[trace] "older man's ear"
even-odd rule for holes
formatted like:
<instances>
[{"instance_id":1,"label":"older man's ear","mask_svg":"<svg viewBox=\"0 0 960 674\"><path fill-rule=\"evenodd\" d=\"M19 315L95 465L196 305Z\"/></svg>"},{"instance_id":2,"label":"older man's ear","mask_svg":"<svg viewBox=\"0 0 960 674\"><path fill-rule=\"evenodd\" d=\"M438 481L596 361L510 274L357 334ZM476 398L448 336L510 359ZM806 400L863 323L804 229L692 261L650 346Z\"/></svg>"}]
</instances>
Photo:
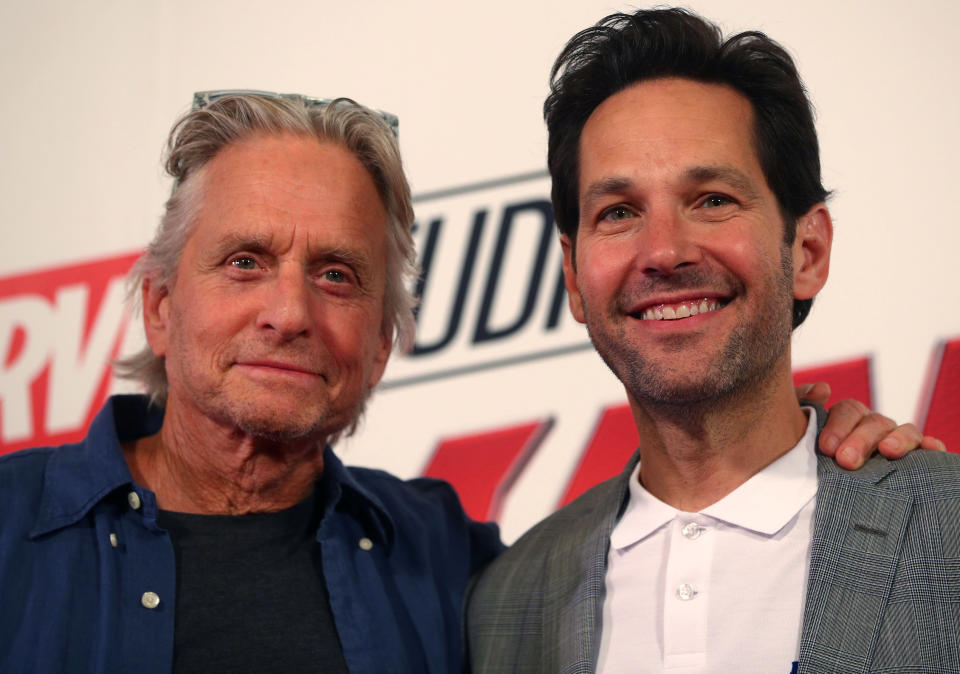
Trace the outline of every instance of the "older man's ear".
<instances>
[{"instance_id":1,"label":"older man's ear","mask_svg":"<svg viewBox=\"0 0 960 674\"><path fill-rule=\"evenodd\" d=\"M168 333L169 327L169 293L166 287L156 284L150 279L145 279L142 284L141 295L143 319L147 342L156 356L164 356L168 347L169 339Z\"/></svg>"}]
</instances>

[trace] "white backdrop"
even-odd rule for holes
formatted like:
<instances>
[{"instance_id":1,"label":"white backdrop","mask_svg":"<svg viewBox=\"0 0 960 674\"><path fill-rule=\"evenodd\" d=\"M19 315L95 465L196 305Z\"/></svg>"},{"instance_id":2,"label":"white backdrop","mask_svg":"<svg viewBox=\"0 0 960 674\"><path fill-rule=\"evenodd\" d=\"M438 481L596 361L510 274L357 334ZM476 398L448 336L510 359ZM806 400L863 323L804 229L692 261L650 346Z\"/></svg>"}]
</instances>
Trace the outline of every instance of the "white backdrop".
<instances>
[{"instance_id":1,"label":"white backdrop","mask_svg":"<svg viewBox=\"0 0 960 674\"><path fill-rule=\"evenodd\" d=\"M148 241L170 188L160 169L161 145L174 118L188 108L193 90L250 87L328 97L344 95L399 115L402 152L415 195L544 169L546 141L540 110L552 61L570 35L623 6L597 2L363 2L175 0L153 2L41 0L0 5L0 232L4 261L0 281L31 272L135 252ZM914 420L932 350L937 340L960 336L956 159L960 152L960 89L958 81L960 4L944 0L786 3L706 0L688 5L732 31L760 28L784 44L796 58L817 109L826 186L837 190L831 205L836 231L830 282L794 343L795 365L815 365L867 354L873 358L875 405L900 420ZM565 355L387 390L374 397L363 432L340 449L347 462L380 466L406 477L421 473L438 438L547 417L555 424L506 499L501 520L509 540L552 508L603 406L622 401L620 389L590 349ZM0 405L12 410L14 386L0 378ZM565 316L561 332L573 344L583 337ZM522 189L546 197L546 181L530 179ZM512 352L541 337L532 330L518 336ZM14 324L0 325L1 351ZM493 195L502 202L510 198L509 187ZM418 208L434 208L438 201L421 201ZM405 367L395 362L387 380Z\"/></svg>"}]
</instances>

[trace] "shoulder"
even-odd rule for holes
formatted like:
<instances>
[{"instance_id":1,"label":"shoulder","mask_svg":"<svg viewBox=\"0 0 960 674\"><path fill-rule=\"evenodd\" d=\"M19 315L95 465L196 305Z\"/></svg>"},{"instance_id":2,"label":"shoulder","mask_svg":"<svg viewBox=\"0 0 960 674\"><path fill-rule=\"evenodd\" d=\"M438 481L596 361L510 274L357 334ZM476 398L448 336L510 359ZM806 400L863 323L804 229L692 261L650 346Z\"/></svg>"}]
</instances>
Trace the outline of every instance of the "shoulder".
<instances>
[{"instance_id":1,"label":"shoulder","mask_svg":"<svg viewBox=\"0 0 960 674\"><path fill-rule=\"evenodd\" d=\"M393 514L398 512L413 515L427 516L443 512L456 512L463 513L463 508L455 491L449 483L441 480L429 478L402 479L383 470L359 467L344 467L350 476L358 485L381 501L386 508Z\"/></svg>"},{"instance_id":2,"label":"shoulder","mask_svg":"<svg viewBox=\"0 0 960 674\"><path fill-rule=\"evenodd\" d=\"M626 491L625 479L622 474L596 485L572 502L556 511L526 532L512 547L517 549L518 554L528 554L533 550L540 550L543 543L547 541L554 541L581 540L585 530L598 530L605 523L613 524L619 514Z\"/></svg>"},{"instance_id":3,"label":"shoulder","mask_svg":"<svg viewBox=\"0 0 960 674\"><path fill-rule=\"evenodd\" d=\"M0 457L0 561L14 553L14 549L27 539L39 520L44 509L44 491L47 473L47 467L51 458L70 445L62 447L45 447L22 450Z\"/></svg>"},{"instance_id":4,"label":"shoulder","mask_svg":"<svg viewBox=\"0 0 960 674\"><path fill-rule=\"evenodd\" d=\"M626 489L624 475L610 479L594 487L569 504L558 510L531 528L486 570L477 584L480 595L487 589L499 594L501 590L511 585L537 584L546 579L547 574L544 570L547 564L558 559L568 560L576 566L591 566L597 554L604 554L608 545L609 535L620 513Z\"/></svg>"},{"instance_id":5,"label":"shoulder","mask_svg":"<svg viewBox=\"0 0 960 674\"><path fill-rule=\"evenodd\" d=\"M357 467L344 467L352 484L364 491L364 497L371 500L386 513L391 523L406 541L426 540L444 540L446 545L432 547L444 554L452 554L456 550L469 550L474 568L478 568L500 553L504 547L500 539L499 528L495 523L475 521L466 512L456 492L448 482L431 478L417 478L405 480L381 470Z\"/></svg>"},{"instance_id":6,"label":"shoulder","mask_svg":"<svg viewBox=\"0 0 960 674\"><path fill-rule=\"evenodd\" d=\"M904 472L935 470L960 471L960 453L924 450L916 450L897 460L889 460L883 457L875 457L889 464Z\"/></svg>"},{"instance_id":7,"label":"shoulder","mask_svg":"<svg viewBox=\"0 0 960 674\"><path fill-rule=\"evenodd\" d=\"M835 475L843 479L873 483L886 489L908 492L913 491L916 487L935 483L954 484L960 489L960 454L925 450L916 450L897 460L890 460L876 453L862 468L856 471L846 471L839 468L828 458L820 456L821 479Z\"/></svg>"},{"instance_id":8,"label":"shoulder","mask_svg":"<svg viewBox=\"0 0 960 674\"><path fill-rule=\"evenodd\" d=\"M960 501L960 455L947 452L917 450L898 460L892 461L883 459L879 463L892 469L882 483L885 487L910 494L916 497Z\"/></svg>"},{"instance_id":9,"label":"shoulder","mask_svg":"<svg viewBox=\"0 0 960 674\"><path fill-rule=\"evenodd\" d=\"M54 453L72 444L59 447L38 447L19 450L0 456L0 480L26 472L42 471L50 457Z\"/></svg>"},{"instance_id":10,"label":"shoulder","mask_svg":"<svg viewBox=\"0 0 960 674\"><path fill-rule=\"evenodd\" d=\"M817 504L819 511L828 512L841 511L849 506L850 499L855 499L875 509L883 502L892 508L894 503L913 504L918 513L928 513L948 527L960 526L960 455L944 452L917 450L898 460L890 460L876 454L858 471L848 471L838 468L829 458L819 457ZM914 521L925 521L924 516Z\"/></svg>"},{"instance_id":11,"label":"shoulder","mask_svg":"<svg viewBox=\"0 0 960 674\"><path fill-rule=\"evenodd\" d=\"M0 518L6 518L9 507L18 503L22 505L24 500L34 501L38 499L43 486L46 468L51 458L57 453L73 445L66 445L59 447L41 447L17 451L0 457Z\"/></svg>"}]
</instances>

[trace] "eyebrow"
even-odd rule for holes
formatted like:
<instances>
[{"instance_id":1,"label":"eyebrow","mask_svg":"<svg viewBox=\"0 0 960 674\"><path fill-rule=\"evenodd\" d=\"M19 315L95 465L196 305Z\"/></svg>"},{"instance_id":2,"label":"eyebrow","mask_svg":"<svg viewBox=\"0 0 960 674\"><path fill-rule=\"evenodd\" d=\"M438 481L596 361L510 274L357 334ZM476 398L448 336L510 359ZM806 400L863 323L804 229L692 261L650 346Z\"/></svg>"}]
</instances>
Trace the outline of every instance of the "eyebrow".
<instances>
[{"instance_id":1,"label":"eyebrow","mask_svg":"<svg viewBox=\"0 0 960 674\"><path fill-rule=\"evenodd\" d=\"M759 192L753 182L747 175L735 168L723 166L696 166L685 171L685 177L692 182L708 182L714 180L723 182L744 193L748 198L755 199L759 198Z\"/></svg>"},{"instance_id":2,"label":"eyebrow","mask_svg":"<svg viewBox=\"0 0 960 674\"><path fill-rule=\"evenodd\" d=\"M219 255L236 250L248 250L254 252L262 252L268 250L271 242L271 237L263 235L257 234L248 235L235 232L229 232L221 238L213 243L209 249Z\"/></svg>"},{"instance_id":3,"label":"eyebrow","mask_svg":"<svg viewBox=\"0 0 960 674\"><path fill-rule=\"evenodd\" d=\"M334 261L341 262L353 267L364 270L371 266L367 256L346 248L338 247L332 247L324 250L316 255L317 261Z\"/></svg>"},{"instance_id":4,"label":"eyebrow","mask_svg":"<svg viewBox=\"0 0 960 674\"><path fill-rule=\"evenodd\" d=\"M264 253L269 251L273 240L273 236L260 234L247 235L230 232L220 242L213 247L218 253L241 249L259 253ZM365 269L369 267L370 263L366 256L348 248L334 246L314 252L311 256L315 262L325 262L334 261L343 263L359 269Z\"/></svg>"},{"instance_id":5,"label":"eyebrow","mask_svg":"<svg viewBox=\"0 0 960 674\"><path fill-rule=\"evenodd\" d=\"M687 181L697 183L715 180L723 182L744 193L748 198L755 199L759 198L759 191L747 175L735 168L724 166L705 166L694 166L684 171L684 176ZM587 188L581 200L583 204L614 194L621 194L631 189L634 184L631 179L619 176L611 176L596 181Z\"/></svg>"},{"instance_id":6,"label":"eyebrow","mask_svg":"<svg viewBox=\"0 0 960 674\"><path fill-rule=\"evenodd\" d=\"M633 181L627 178L614 176L601 179L591 184L585 192L581 200L584 203L588 203L594 200L613 194L620 194L630 189L633 185Z\"/></svg>"}]
</instances>

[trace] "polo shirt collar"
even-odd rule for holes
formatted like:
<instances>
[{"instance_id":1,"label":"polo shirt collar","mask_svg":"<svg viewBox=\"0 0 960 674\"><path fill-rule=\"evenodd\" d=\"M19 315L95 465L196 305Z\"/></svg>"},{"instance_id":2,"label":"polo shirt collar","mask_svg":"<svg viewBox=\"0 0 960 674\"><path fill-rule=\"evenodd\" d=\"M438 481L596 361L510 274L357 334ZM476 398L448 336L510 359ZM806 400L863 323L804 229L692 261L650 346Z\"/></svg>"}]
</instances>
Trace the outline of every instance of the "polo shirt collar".
<instances>
[{"instance_id":1,"label":"polo shirt collar","mask_svg":"<svg viewBox=\"0 0 960 674\"><path fill-rule=\"evenodd\" d=\"M817 494L817 463L815 448L818 433L817 414L812 408L804 408L808 418L806 431L798 443L789 451L770 464L722 499L701 511L704 515L744 528L771 536L787 525L800 510ZM611 535L611 546L615 549L622 549L641 541L681 514L679 510L661 501L648 492L639 482L639 462L632 472L629 481L629 501L623 515Z\"/></svg>"},{"instance_id":2,"label":"polo shirt collar","mask_svg":"<svg viewBox=\"0 0 960 674\"><path fill-rule=\"evenodd\" d=\"M701 513L725 522L766 535L773 535L789 523L806 504L817 494L817 463L815 449L818 432L816 415L812 409L806 408L808 419L806 431L795 447L759 472L718 502L704 509Z\"/></svg>"}]
</instances>

